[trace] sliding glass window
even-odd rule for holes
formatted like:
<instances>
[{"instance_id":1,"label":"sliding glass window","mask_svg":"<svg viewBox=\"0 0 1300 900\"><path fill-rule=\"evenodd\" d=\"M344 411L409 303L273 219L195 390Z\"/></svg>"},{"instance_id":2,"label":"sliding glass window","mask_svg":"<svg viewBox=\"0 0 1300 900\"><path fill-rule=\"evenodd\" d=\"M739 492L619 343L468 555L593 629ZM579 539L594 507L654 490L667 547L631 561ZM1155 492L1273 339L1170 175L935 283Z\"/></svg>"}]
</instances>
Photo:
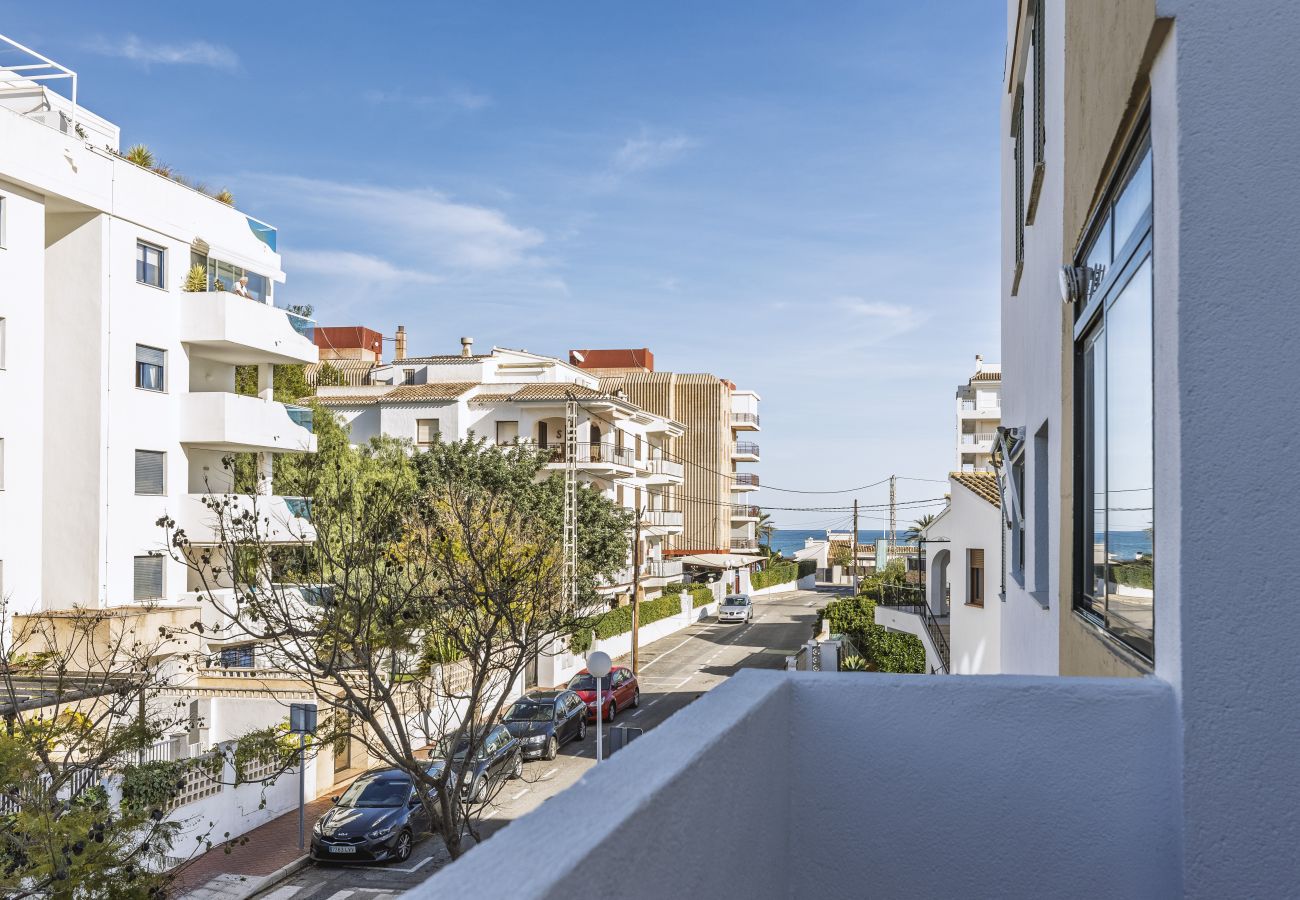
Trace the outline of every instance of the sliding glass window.
<instances>
[{"instance_id":1,"label":"sliding glass window","mask_svg":"<svg viewBox=\"0 0 1300 900\"><path fill-rule=\"evenodd\" d=\"M1126 168L1094 218L1094 230L1078 262L1094 270L1093 292L1079 304L1076 328L1077 428L1076 590L1075 607L1141 656L1154 661L1154 471L1152 217L1151 156L1149 138L1143 136L1134 145Z\"/></svg>"}]
</instances>

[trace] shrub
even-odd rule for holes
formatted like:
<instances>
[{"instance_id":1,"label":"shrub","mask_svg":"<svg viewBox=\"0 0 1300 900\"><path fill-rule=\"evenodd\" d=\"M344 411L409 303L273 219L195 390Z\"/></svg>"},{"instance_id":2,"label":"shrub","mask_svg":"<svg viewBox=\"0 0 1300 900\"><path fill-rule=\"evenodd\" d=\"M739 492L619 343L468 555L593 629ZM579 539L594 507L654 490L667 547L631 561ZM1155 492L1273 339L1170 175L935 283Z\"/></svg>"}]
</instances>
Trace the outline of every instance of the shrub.
<instances>
[{"instance_id":1,"label":"shrub","mask_svg":"<svg viewBox=\"0 0 1300 900\"><path fill-rule=\"evenodd\" d=\"M807 559L798 561L797 577L801 579L810 575L815 575L817 567L816 560L810 559Z\"/></svg>"},{"instance_id":2,"label":"shrub","mask_svg":"<svg viewBox=\"0 0 1300 900\"><path fill-rule=\"evenodd\" d=\"M784 562L770 565L766 569L751 576L751 584L754 589L759 589L795 581L798 576L798 566L792 562Z\"/></svg>"},{"instance_id":3,"label":"shrub","mask_svg":"<svg viewBox=\"0 0 1300 900\"><path fill-rule=\"evenodd\" d=\"M630 632L632 628L632 604L610 610L596 618L593 629L584 629L570 639L570 648L573 653L584 654L591 646L591 630L595 631L596 637L603 640L611 638ZM651 600L642 601L640 605L639 624L642 627L681 612L679 595L675 593L668 593L666 588L664 593L661 597Z\"/></svg>"},{"instance_id":4,"label":"shrub","mask_svg":"<svg viewBox=\"0 0 1300 900\"><path fill-rule=\"evenodd\" d=\"M874 622L875 601L863 595L845 597L831 602L822 610L821 618L829 624L831 633L845 634L864 655L868 664L880 672L921 674L925 672L925 651L922 642L914 635L889 631Z\"/></svg>"},{"instance_id":5,"label":"shrub","mask_svg":"<svg viewBox=\"0 0 1300 900\"><path fill-rule=\"evenodd\" d=\"M852 655L854 656L847 656L840 660L839 667L839 671L869 671L869 667L865 659L860 656Z\"/></svg>"},{"instance_id":6,"label":"shrub","mask_svg":"<svg viewBox=\"0 0 1300 900\"><path fill-rule=\"evenodd\" d=\"M207 271L205 266L201 264L195 264L188 271L182 290L188 292L206 292L208 287L207 278Z\"/></svg>"}]
</instances>

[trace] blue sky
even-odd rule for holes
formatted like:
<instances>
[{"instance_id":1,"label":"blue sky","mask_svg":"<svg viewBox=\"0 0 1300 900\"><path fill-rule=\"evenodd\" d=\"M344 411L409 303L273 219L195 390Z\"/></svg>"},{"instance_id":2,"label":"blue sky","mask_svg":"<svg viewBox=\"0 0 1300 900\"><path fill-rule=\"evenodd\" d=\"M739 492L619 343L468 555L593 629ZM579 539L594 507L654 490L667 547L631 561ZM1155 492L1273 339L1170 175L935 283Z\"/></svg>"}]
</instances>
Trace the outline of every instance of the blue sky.
<instances>
[{"instance_id":1,"label":"blue sky","mask_svg":"<svg viewBox=\"0 0 1300 900\"><path fill-rule=\"evenodd\" d=\"M321 324L365 324L388 335L405 323L413 352L456 352L459 338L563 356L570 347L650 346L661 369L714 372L763 395L762 481L780 487L829 490L872 482L891 473L939 479L953 464L953 389L971 372L975 353L998 359L998 94L1003 58L1003 10L990 3L951 2L317 3L310 14L264 2L172 7L167 15L124 16L120 4L82 3L55 23L47 9L29 5L6 10L5 33L79 71L82 102L186 175L232 189L239 207L278 226L288 279L282 298L315 305ZM763 490L758 501L771 506L847 506L853 495L794 495ZM775 512L782 526L819 525L843 516L830 512ZM934 497L943 485L904 481L902 497ZM856 495L866 504L887 498L880 487Z\"/></svg>"}]
</instances>

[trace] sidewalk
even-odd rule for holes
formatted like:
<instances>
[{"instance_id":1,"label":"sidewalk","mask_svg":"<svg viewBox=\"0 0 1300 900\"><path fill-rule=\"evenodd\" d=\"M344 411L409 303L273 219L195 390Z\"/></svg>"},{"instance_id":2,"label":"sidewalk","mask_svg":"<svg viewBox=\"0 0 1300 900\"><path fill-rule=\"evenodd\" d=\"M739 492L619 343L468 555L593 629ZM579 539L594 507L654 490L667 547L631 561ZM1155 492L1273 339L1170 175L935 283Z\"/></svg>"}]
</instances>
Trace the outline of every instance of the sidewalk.
<instances>
[{"instance_id":1,"label":"sidewalk","mask_svg":"<svg viewBox=\"0 0 1300 900\"><path fill-rule=\"evenodd\" d=\"M306 851L298 849L299 833L298 810L294 810L268 822L233 840L227 853L227 843L214 844L213 849L198 857L182 869L170 892L170 896L192 900L241 900L252 895L273 875L286 874L306 864ZM312 826L334 804L328 795L305 804L306 838L309 844ZM336 795L346 789L346 784L334 785L331 795Z\"/></svg>"}]
</instances>

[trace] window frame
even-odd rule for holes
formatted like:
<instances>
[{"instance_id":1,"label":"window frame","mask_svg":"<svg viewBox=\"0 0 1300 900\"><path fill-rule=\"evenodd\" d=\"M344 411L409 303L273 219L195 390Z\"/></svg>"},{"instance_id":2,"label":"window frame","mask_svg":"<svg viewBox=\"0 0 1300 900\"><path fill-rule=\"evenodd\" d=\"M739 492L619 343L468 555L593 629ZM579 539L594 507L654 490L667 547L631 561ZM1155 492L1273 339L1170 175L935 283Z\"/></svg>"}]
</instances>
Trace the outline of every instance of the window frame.
<instances>
[{"instance_id":1,"label":"window frame","mask_svg":"<svg viewBox=\"0 0 1300 900\"><path fill-rule=\"evenodd\" d=\"M983 548L966 548L966 576L967 586L965 605L984 609L987 597L987 583L986 558ZM978 554L978 566L976 562L976 554Z\"/></svg>"},{"instance_id":2,"label":"window frame","mask_svg":"<svg viewBox=\"0 0 1300 900\"><path fill-rule=\"evenodd\" d=\"M1084 587L1092 575L1088 558L1096 551L1088 537L1095 534L1095 506L1088 501L1092 472L1087 466L1095 449L1088 449L1096 430L1088 419L1093 407L1093 386L1099 376L1104 384L1111 363L1109 351L1103 343L1105 369L1089 385L1086 359L1089 346L1106 333L1107 311L1149 263L1154 274L1154 180L1151 186L1151 200L1122 244L1115 247L1115 205L1149 157L1155 170L1149 122L1145 113L1129 138L1123 154L1090 220L1075 256L1076 265L1084 266L1100 240L1109 240L1111 260L1086 298L1076 305L1072 349L1075 405L1074 414L1073 480L1074 484L1071 599L1073 611L1117 646L1152 667L1155 661L1156 619L1154 587L1152 601L1151 654L1111 629L1107 609L1108 597L1096 598ZM1152 418L1150 431L1152 468L1152 554L1155 546L1154 475L1156 464L1155 440L1159 411L1154 399L1155 343L1154 291L1152 298L1151 356ZM1111 400L1106 396L1102 407L1109 413ZM1109 509L1111 498L1108 483L1105 503ZM1110 435L1106 434L1108 456Z\"/></svg>"},{"instance_id":3,"label":"window frame","mask_svg":"<svg viewBox=\"0 0 1300 900\"><path fill-rule=\"evenodd\" d=\"M1030 31L1033 86L1032 112L1033 116L1033 173L1025 214L1025 225L1033 225L1045 172L1045 146L1046 142L1045 121L1045 80L1043 76L1046 66L1044 14L1045 0L1036 0L1033 5L1033 18Z\"/></svg>"},{"instance_id":4,"label":"window frame","mask_svg":"<svg viewBox=\"0 0 1300 900\"><path fill-rule=\"evenodd\" d=\"M137 259L136 283L148 286L161 290L167 290L167 252L166 248L137 237L137 249L153 250L158 253L158 283L156 284L141 277L141 273L138 267L142 261ZM147 258L143 263L147 265Z\"/></svg>"},{"instance_id":5,"label":"window frame","mask_svg":"<svg viewBox=\"0 0 1300 900\"><path fill-rule=\"evenodd\" d=\"M165 557L155 554L142 554L133 557L133 598L135 602L165 599L166 595L166 572ZM156 596L139 596L137 590L137 572L135 566L142 560L157 561L159 572L158 584L159 588Z\"/></svg>"},{"instance_id":6,"label":"window frame","mask_svg":"<svg viewBox=\"0 0 1300 900\"><path fill-rule=\"evenodd\" d=\"M0 194L0 249L7 249L7 223L8 199L8 195Z\"/></svg>"},{"instance_id":7,"label":"window frame","mask_svg":"<svg viewBox=\"0 0 1300 900\"><path fill-rule=\"evenodd\" d=\"M136 496L158 497L167 495L167 451L160 451L136 448L133 455L135 480L134 484ZM161 487L158 492L140 492L139 487L139 470L140 456L142 454L154 454L160 457Z\"/></svg>"},{"instance_id":8,"label":"window frame","mask_svg":"<svg viewBox=\"0 0 1300 900\"><path fill-rule=\"evenodd\" d=\"M135 373L135 388L141 390L153 393L167 393L167 350L149 345L137 343L136 348ZM161 387L155 388L144 386L141 382L141 366L155 367L161 369ZM139 358L139 352L141 348L156 351L162 354L163 361L159 366L152 363L142 363Z\"/></svg>"},{"instance_id":9,"label":"window frame","mask_svg":"<svg viewBox=\"0 0 1300 900\"><path fill-rule=\"evenodd\" d=\"M416 418L416 424L415 447L422 449L427 449L432 447L437 441L440 434L440 418ZM430 438L426 441L421 441L420 436L421 428L426 426L428 424Z\"/></svg>"},{"instance_id":10,"label":"window frame","mask_svg":"<svg viewBox=\"0 0 1300 900\"><path fill-rule=\"evenodd\" d=\"M1023 272L1025 253L1025 196L1024 173L1024 93L1022 84L1017 86L1014 101L1012 120L1013 155L1015 192L1014 227L1014 269L1011 288L1011 295L1016 297Z\"/></svg>"}]
</instances>

